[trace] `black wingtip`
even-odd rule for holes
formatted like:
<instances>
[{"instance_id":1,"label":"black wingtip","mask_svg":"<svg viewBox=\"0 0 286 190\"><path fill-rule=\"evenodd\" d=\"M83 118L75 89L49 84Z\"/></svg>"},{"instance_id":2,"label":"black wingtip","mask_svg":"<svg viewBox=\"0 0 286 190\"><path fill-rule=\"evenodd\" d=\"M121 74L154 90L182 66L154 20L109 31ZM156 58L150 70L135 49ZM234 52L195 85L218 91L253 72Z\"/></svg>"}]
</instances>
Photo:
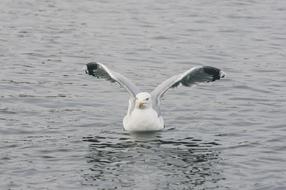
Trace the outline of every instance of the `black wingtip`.
<instances>
[{"instance_id":1,"label":"black wingtip","mask_svg":"<svg viewBox=\"0 0 286 190\"><path fill-rule=\"evenodd\" d=\"M206 67L203 67L204 72L212 76L213 77L213 81L218 80L225 77L225 73L221 71L221 70L214 67L208 66L204 66Z\"/></svg>"},{"instance_id":2,"label":"black wingtip","mask_svg":"<svg viewBox=\"0 0 286 190\"><path fill-rule=\"evenodd\" d=\"M86 63L86 68L85 73L90 75L95 76L95 70L99 69L98 68L98 64L95 62L91 62L87 64Z\"/></svg>"}]
</instances>

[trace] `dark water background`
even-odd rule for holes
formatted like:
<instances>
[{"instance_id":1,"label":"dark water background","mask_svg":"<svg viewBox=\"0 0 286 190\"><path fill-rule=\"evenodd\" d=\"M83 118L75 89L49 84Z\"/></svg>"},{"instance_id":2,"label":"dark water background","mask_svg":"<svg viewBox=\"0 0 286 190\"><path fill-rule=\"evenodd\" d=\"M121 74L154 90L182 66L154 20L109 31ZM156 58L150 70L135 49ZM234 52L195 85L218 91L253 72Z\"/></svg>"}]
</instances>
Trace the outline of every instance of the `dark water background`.
<instances>
[{"instance_id":1,"label":"dark water background","mask_svg":"<svg viewBox=\"0 0 286 190\"><path fill-rule=\"evenodd\" d=\"M97 0L1 0L0 7L0 189L137 189L265 189L282 190L286 189L286 50L286 2L271 0L192 0L171 1L155 0L137 1L133 0L119 1ZM149 91L166 78L196 65L209 65L223 69L227 74L227 78L212 84L202 85L192 88L179 88L168 92L163 100L162 109L166 124L166 130L155 134L133 135L124 132L122 128L122 119L126 112L128 97L124 90L105 81L100 81L83 74L81 69L85 63L96 60L106 64L130 78L144 90Z\"/></svg>"}]
</instances>

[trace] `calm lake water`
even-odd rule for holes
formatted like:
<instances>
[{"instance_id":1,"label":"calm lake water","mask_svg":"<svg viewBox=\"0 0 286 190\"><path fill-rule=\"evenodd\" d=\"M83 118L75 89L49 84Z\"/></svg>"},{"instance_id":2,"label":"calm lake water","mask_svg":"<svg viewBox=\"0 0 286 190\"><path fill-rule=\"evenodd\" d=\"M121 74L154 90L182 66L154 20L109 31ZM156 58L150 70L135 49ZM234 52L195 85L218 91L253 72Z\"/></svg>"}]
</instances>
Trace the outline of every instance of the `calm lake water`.
<instances>
[{"instance_id":1,"label":"calm lake water","mask_svg":"<svg viewBox=\"0 0 286 190\"><path fill-rule=\"evenodd\" d=\"M122 189L126 190L185 189L237 189L282 190L286 188L286 2L271 0L193 0L169 1L157 0L135 1L81 0L1 0L0 9L0 190L43 189ZM106 64L111 68L125 75L146 91L151 91L157 84L171 76L197 65L207 65L220 68L227 73L226 79L192 88L179 88L168 91L162 103L162 110L166 124L166 130L157 133L134 135L123 132L122 120L127 110L128 96L125 90L114 84L85 75L82 71L83 66L89 61L99 61Z\"/></svg>"}]
</instances>

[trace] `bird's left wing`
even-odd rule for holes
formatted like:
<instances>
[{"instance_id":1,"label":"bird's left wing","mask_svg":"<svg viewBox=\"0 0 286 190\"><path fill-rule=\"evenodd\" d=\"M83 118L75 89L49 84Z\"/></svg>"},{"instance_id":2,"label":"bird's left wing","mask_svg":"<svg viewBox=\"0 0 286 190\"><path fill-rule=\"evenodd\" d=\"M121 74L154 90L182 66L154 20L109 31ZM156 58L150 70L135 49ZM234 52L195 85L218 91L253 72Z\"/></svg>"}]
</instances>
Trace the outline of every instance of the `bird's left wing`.
<instances>
[{"instance_id":1,"label":"bird's left wing","mask_svg":"<svg viewBox=\"0 0 286 190\"><path fill-rule=\"evenodd\" d=\"M159 105L160 107L160 100L161 98L168 89L176 87L180 85L187 86L191 86L198 83L207 82L211 82L222 78L226 75L221 70L213 67L207 66L202 66L198 67L194 67L190 69L183 73L174 76L164 81L151 92L152 99L154 110L155 108L160 115Z\"/></svg>"},{"instance_id":2,"label":"bird's left wing","mask_svg":"<svg viewBox=\"0 0 286 190\"><path fill-rule=\"evenodd\" d=\"M135 99L137 93L139 93L139 90L135 84L134 84L128 79L122 75L118 73L113 71L108 68L103 64L96 62L91 62L86 65L86 69L85 70L86 74L92 75L93 76L97 78L103 78L112 82L116 82L127 90L129 94L131 99Z\"/></svg>"}]
</instances>

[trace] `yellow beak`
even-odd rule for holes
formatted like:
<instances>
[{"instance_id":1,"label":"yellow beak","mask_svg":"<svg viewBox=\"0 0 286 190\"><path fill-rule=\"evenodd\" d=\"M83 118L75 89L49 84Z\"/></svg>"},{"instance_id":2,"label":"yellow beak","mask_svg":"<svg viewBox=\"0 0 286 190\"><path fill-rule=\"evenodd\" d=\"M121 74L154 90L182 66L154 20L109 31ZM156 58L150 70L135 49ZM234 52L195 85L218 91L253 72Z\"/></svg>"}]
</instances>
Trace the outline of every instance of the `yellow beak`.
<instances>
[{"instance_id":1,"label":"yellow beak","mask_svg":"<svg viewBox=\"0 0 286 190\"><path fill-rule=\"evenodd\" d=\"M139 107L140 109L144 108L144 102L139 102Z\"/></svg>"}]
</instances>

